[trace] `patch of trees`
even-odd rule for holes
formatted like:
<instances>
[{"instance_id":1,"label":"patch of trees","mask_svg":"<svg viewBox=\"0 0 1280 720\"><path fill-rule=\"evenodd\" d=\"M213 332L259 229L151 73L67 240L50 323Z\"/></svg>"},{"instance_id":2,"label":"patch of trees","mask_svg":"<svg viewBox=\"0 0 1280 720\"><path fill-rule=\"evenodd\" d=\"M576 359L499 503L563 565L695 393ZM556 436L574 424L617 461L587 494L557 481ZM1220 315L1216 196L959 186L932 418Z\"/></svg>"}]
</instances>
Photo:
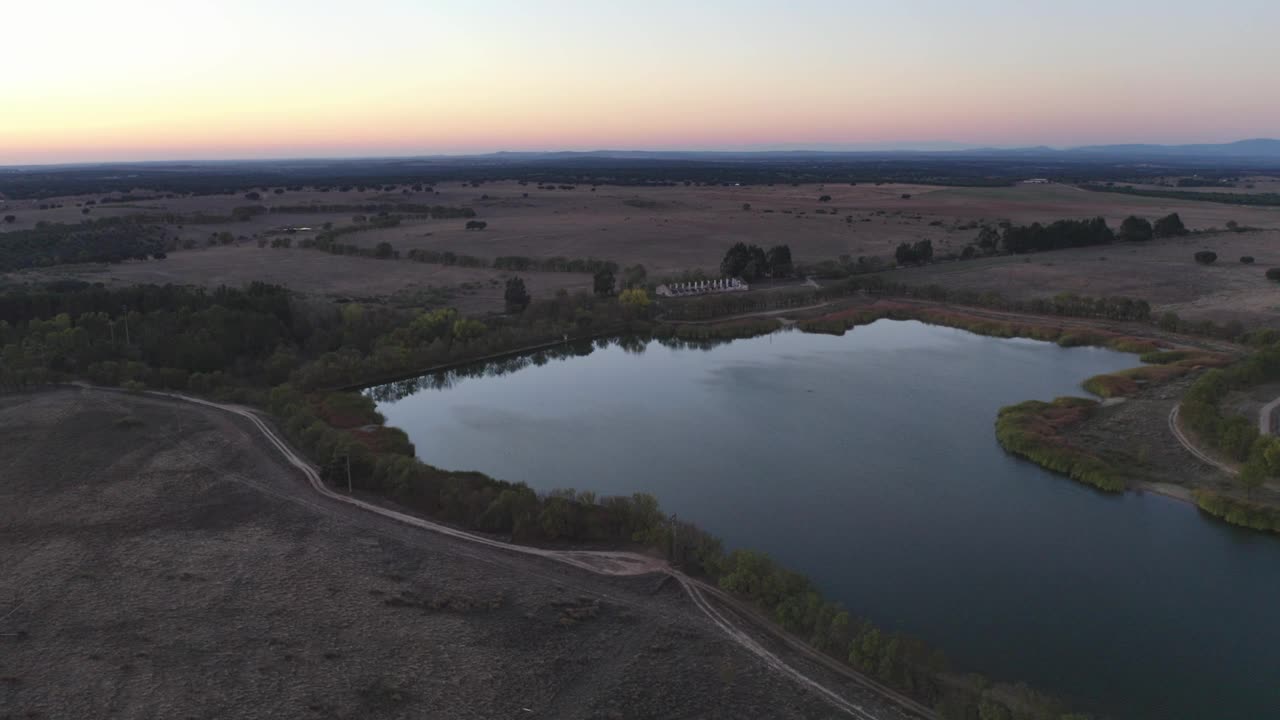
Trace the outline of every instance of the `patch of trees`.
<instances>
[{"instance_id":1,"label":"patch of trees","mask_svg":"<svg viewBox=\"0 0 1280 720\"><path fill-rule=\"evenodd\" d=\"M775 278L789 277L793 271L793 263L789 245L774 246L767 251L753 244L749 245L739 242L728 249L720 265L721 276L740 278L748 282L768 277Z\"/></svg>"},{"instance_id":2,"label":"patch of trees","mask_svg":"<svg viewBox=\"0 0 1280 720\"><path fill-rule=\"evenodd\" d=\"M1046 226L1036 222L1029 226L1017 226L1011 225L1005 228L1001 241L1003 249L1006 253L1019 254L1069 248L1109 244L1115 241L1116 236L1103 218L1096 217L1088 220L1058 220ZM984 236L981 230L978 241L991 241L990 235Z\"/></svg>"},{"instance_id":3,"label":"patch of trees","mask_svg":"<svg viewBox=\"0 0 1280 720\"><path fill-rule=\"evenodd\" d=\"M513 276L506 281L504 296L505 306L508 312L521 312L531 303L531 297L526 287L524 282L521 278Z\"/></svg>"},{"instance_id":4,"label":"patch of trees","mask_svg":"<svg viewBox=\"0 0 1280 720\"><path fill-rule=\"evenodd\" d=\"M295 349L319 338L318 318L308 312L300 312L285 289L256 283L243 290L220 288L214 291L179 287L143 285L111 290L82 283L65 283L44 288L15 290L0 295L0 386L20 386L81 376L103 384L142 383L150 386L204 392L229 383L233 377L265 382L282 382L298 362ZM330 337L328 342L341 342L341 337Z\"/></svg>"},{"instance_id":5,"label":"patch of trees","mask_svg":"<svg viewBox=\"0 0 1280 720\"><path fill-rule=\"evenodd\" d=\"M1197 263L1205 265L1211 264L1216 261L1217 257L1216 253L1211 251L1198 251L1194 254L1194 258Z\"/></svg>"},{"instance_id":6,"label":"patch of trees","mask_svg":"<svg viewBox=\"0 0 1280 720\"><path fill-rule=\"evenodd\" d=\"M593 278L593 292L598 296L609 296L614 293L616 282L614 271L608 268L601 268L594 273Z\"/></svg>"},{"instance_id":7,"label":"patch of trees","mask_svg":"<svg viewBox=\"0 0 1280 720\"><path fill-rule=\"evenodd\" d=\"M159 231L132 218L103 218L76 224L42 224L32 228L0 233L0 271L88 262L106 262L110 263L164 256L166 246Z\"/></svg>"},{"instance_id":8,"label":"patch of trees","mask_svg":"<svg viewBox=\"0 0 1280 720\"><path fill-rule=\"evenodd\" d=\"M1248 496L1268 478L1280 476L1280 438L1260 434L1255 418L1223 413L1220 405L1230 392L1280 380L1280 344L1270 343L1230 367L1210 370L1195 381L1183 397L1179 412L1182 422L1196 433L1199 438L1230 459L1243 463L1237 479Z\"/></svg>"},{"instance_id":9,"label":"patch of trees","mask_svg":"<svg viewBox=\"0 0 1280 720\"><path fill-rule=\"evenodd\" d=\"M468 207L459 207L406 203L340 203L336 204L290 205L276 205L264 210L272 213L291 214L323 213L328 214L344 214L357 213L371 215L388 214L435 219L448 219L471 218L476 216L475 209Z\"/></svg>"},{"instance_id":10,"label":"patch of trees","mask_svg":"<svg viewBox=\"0 0 1280 720\"><path fill-rule=\"evenodd\" d=\"M440 251L414 248L407 251L407 259L417 262L453 266L483 268L491 267L493 262L488 259L464 254L460 254L449 251Z\"/></svg>"},{"instance_id":11,"label":"patch of trees","mask_svg":"<svg viewBox=\"0 0 1280 720\"><path fill-rule=\"evenodd\" d=\"M533 258L522 256L503 256L493 259L489 266L495 269L525 271L593 273L603 270L614 272L618 271L618 266L615 262L593 258L567 258L563 257L539 258Z\"/></svg>"},{"instance_id":12,"label":"patch of trees","mask_svg":"<svg viewBox=\"0 0 1280 720\"><path fill-rule=\"evenodd\" d=\"M895 260L899 266L910 265L924 265L932 261L933 255L933 248L931 240L926 239L912 243L902 243L895 249Z\"/></svg>"},{"instance_id":13,"label":"patch of trees","mask_svg":"<svg viewBox=\"0 0 1280 720\"><path fill-rule=\"evenodd\" d=\"M1127 242L1144 242L1153 239L1154 235L1154 229L1152 225L1148 220L1134 216L1129 216L1122 222L1118 236L1120 240Z\"/></svg>"},{"instance_id":14,"label":"patch of trees","mask_svg":"<svg viewBox=\"0 0 1280 720\"><path fill-rule=\"evenodd\" d=\"M1153 233L1156 238L1163 238L1180 236L1188 234L1188 230L1176 212L1158 219L1154 224Z\"/></svg>"},{"instance_id":15,"label":"patch of trees","mask_svg":"<svg viewBox=\"0 0 1280 720\"><path fill-rule=\"evenodd\" d=\"M1142 189L1129 186L1111 186L1095 184L1086 184L1079 186L1088 191L1116 193L1138 196L1190 201L1211 202L1251 206L1280 206L1280 193L1237 193Z\"/></svg>"},{"instance_id":16,"label":"patch of trees","mask_svg":"<svg viewBox=\"0 0 1280 720\"><path fill-rule=\"evenodd\" d=\"M1263 505L1249 500L1231 496L1212 490L1198 488L1192 491L1193 498L1200 509L1206 513L1232 524L1258 530L1280 533L1280 509L1270 505Z\"/></svg>"},{"instance_id":17,"label":"patch of trees","mask_svg":"<svg viewBox=\"0 0 1280 720\"><path fill-rule=\"evenodd\" d=\"M1225 180L1217 179L1195 178L1179 178L1176 182L1176 187L1183 188L1208 187L1236 187L1235 183Z\"/></svg>"}]
</instances>

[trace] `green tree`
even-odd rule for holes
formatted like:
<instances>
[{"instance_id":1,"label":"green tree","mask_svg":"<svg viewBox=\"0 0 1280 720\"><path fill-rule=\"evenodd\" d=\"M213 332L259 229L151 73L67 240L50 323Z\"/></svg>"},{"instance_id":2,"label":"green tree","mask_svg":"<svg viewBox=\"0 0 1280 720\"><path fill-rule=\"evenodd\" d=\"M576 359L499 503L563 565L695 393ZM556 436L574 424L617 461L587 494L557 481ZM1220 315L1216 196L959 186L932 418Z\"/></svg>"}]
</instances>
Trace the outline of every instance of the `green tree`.
<instances>
[{"instance_id":1,"label":"green tree","mask_svg":"<svg viewBox=\"0 0 1280 720\"><path fill-rule=\"evenodd\" d=\"M793 272L793 264L791 250L789 245L780 245L770 248L766 255L766 260L769 270L769 274L773 277L778 278L789 277Z\"/></svg>"},{"instance_id":2,"label":"green tree","mask_svg":"<svg viewBox=\"0 0 1280 720\"><path fill-rule=\"evenodd\" d=\"M638 309L646 309L651 303L646 291L641 288L629 288L620 292L619 301L623 306L632 307Z\"/></svg>"},{"instance_id":3,"label":"green tree","mask_svg":"<svg viewBox=\"0 0 1280 720\"><path fill-rule=\"evenodd\" d=\"M608 268L602 268L594 274L593 281L593 292L599 296L607 296L613 294L615 286L615 278L613 270Z\"/></svg>"},{"instance_id":4,"label":"green tree","mask_svg":"<svg viewBox=\"0 0 1280 720\"><path fill-rule=\"evenodd\" d=\"M995 252L998 247L1000 239L1000 234L996 229L988 226L984 226L980 230L975 240L975 244L985 252Z\"/></svg>"},{"instance_id":5,"label":"green tree","mask_svg":"<svg viewBox=\"0 0 1280 720\"><path fill-rule=\"evenodd\" d=\"M1178 236L1187 234L1189 232L1176 212L1158 219L1155 223L1153 230L1154 237L1161 238Z\"/></svg>"},{"instance_id":6,"label":"green tree","mask_svg":"<svg viewBox=\"0 0 1280 720\"><path fill-rule=\"evenodd\" d=\"M720 265L720 272L723 277L740 277L744 269L751 258L748 246L744 243L738 242L728 249Z\"/></svg>"},{"instance_id":7,"label":"green tree","mask_svg":"<svg viewBox=\"0 0 1280 720\"><path fill-rule=\"evenodd\" d=\"M1150 222L1145 219L1134 216L1129 216L1122 222L1117 238L1122 241L1133 242L1139 242L1151 240L1154 234L1153 228Z\"/></svg>"},{"instance_id":8,"label":"green tree","mask_svg":"<svg viewBox=\"0 0 1280 720\"><path fill-rule=\"evenodd\" d=\"M917 241L912 248L916 263L921 264L926 264L932 261L933 253L933 248L931 240L926 240Z\"/></svg>"},{"instance_id":9,"label":"green tree","mask_svg":"<svg viewBox=\"0 0 1280 720\"><path fill-rule=\"evenodd\" d=\"M1247 497L1251 498L1254 490L1262 485L1267 480L1267 463L1262 458L1254 458L1242 465L1238 477L1238 481L1245 490Z\"/></svg>"},{"instance_id":10,"label":"green tree","mask_svg":"<svg viewBox=\"0 0 1280 720\"><path fill-rule=\"evenodd\" d=\"M521 278L514 276L506 281L504 297L507 312L514 313L522 312L530 303L531 299L524 282Z\"/></svg>"},{"instance_id":11,"label":"green tree","mask_svg":"<svg viewBox=\"0 0 1280 720\"><path fill-rule=\"evenodd\" d=\"M630 288L641 287L646 283L647 277L647 270L643 264L637 264L623 269L623 286Z\"/></svg>"}]
</instances>

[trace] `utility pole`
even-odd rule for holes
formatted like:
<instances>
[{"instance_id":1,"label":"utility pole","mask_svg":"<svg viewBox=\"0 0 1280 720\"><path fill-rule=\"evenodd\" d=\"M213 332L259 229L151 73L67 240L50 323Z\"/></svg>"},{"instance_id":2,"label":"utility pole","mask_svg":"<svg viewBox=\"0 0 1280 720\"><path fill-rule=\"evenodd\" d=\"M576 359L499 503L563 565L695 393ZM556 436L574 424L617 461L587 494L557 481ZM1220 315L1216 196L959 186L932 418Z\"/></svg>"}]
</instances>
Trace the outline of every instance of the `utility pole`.
<instances>
[{"instance_id":1,"label":"utility pole","mask_svg":"<svg viewBox=\"0 0 1280 720\"><path fill-rule=\"evenodd\" d=\"M127 306L121 306L124 314L125 334L126 347L131 344L129 336L128 314L128 310Z\"/></svg>"},{"instance_id":2,"label":"utility pole","mask_svg":"<svg viewBox=\"0 0 1280 720\"><path fill-rule=\"evenodd\" d=\"M348 485L348 491L349 495L353 494L351 475L350 462L350 457L349 452L346 456L346 470Z\"/></svg>"}]
</instances>

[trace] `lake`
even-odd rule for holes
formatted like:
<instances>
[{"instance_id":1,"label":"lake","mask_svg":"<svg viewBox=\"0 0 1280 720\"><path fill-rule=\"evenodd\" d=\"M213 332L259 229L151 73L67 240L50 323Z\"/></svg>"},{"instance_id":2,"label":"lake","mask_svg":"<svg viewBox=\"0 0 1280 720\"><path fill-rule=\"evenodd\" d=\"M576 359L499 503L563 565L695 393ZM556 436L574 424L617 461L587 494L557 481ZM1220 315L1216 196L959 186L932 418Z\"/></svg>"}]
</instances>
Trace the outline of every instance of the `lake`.
<instances>
[{"instance_id":1,"label":"lake","mask_svg":"<svg viewBox=\"0 0 1280 720\"><path fill-rule=\"evenodd\" d=\"M439 467L480 471L542 490L571 487L604 495L650 492L669 510L723 538L727 546L759 549L812 578L827 595L883 627L912 634L945 651L955 664L1003 680L1021 680L1093 711L1137 719L1280 717L1280 540L1211 521L1188 504L1153 494L1106 495L1005 454L994 438L993 422L1001 405L1082 393L1083 378L1136 365L1136 356L1095 348L1063 348L1039 341L995 339L915 322L881 320L840 337L787 332L700 349L674 349L636 339L565 359L544 359L504 375L426 380L429 387L402 399L378 403L390 424L406 430L423 460Z\"/></svg>"}]
</instances>

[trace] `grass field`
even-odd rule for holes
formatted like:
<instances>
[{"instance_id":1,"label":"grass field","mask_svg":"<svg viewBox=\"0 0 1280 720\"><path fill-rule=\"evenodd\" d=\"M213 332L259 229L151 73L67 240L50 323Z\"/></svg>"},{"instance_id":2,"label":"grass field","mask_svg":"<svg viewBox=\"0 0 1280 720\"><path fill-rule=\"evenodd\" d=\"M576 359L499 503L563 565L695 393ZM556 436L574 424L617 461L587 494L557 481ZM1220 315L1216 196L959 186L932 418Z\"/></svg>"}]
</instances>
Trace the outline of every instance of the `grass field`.
<instances>
[{"instance_id":1,"label":"grass field","mask_svg":"<svg viewBox=\"0 0 1280 720\"><path fill-rule=\"evenodd\" d=\"M407 203L473 207L488 228L469 232L461 219L405 219L400 226L343 235L340 241L369 248L386 241L401 253L418 248L490 259L501 256L595 258L647 266L651 279L696 268L714 272L726 248L734 243L789 244L800 262L863 256L890 257L898 243L932 239L938 258L956 252L975 238L977 225L1007 221L1019 224L1103 215L1115 228L1130 213L1153 219L1177 211L1191 230L1225 227L1228 222L1280 231L1280 208L1246 207L1089 192L1059 184L982 188L884 184L828 185L625 187L611 186L540 189L534 184L495 182L474 186L457 183L437 185L432 192L263 192L262 205ZM212 285L267 280L325 296L368 297L447 289L466 309L495 310L501 307L501 272L375 261L351 257L327 257L295 246L327 222L339 227L353 224L352 211L259 215L243 222L167 226L165 232L198 249L174 251L166 261L95 267L75 267L8 277L9 281L68 275L108 282L173 282ZM1068 292L1139 297L1191 315L1255 317L1274 308L1260 274L1270 262L1280 263L1276 232L1187 238L1144 246L1058 252L1030 258L1004 258L900 272L902 278L1004 291L1016 295ZM93 205L89 217L156 212L220 215L253 203L240 195L141 200L127 206ZM57 199L65 207L39 210L35 201L7 202L2 211L18 219L0 229L29 227L40 221L75 222L82 218L83 197ZM523 273L536 296L588 287L589 275ZM292 226L294 249L258 248L259 240ZM1192 268L1189 254L1204 245L1221 256L1215 268ZM233 246L206 247L210 234L230 231L237 239ZM1233 267L1244 253L1257 257L1255 268Z\"/></svg>"},{"instance_id":2,"label":"grass field","mask_svg":"<svg viewBox=\"0 0 1280 720\"><path fill-rule=\"evenodd\" d=\"M1122 295L1148 300L1157 312L1171 311L1188 318L1211 319L1217 322L1241 321L1247 325L1280 323L1280 284L1265 279L1265 269L1280 265L1280 231L1227 233L1158 240L1142 245L1121 244L1018 256L1004 256L961 262L936 263L922 268L906 268L893 271L886 277L912 284L936 284L956 289L996 290L1012 298L1025 299L1067 292L1096 296ZM1203 248L1217 253L1218 261L1208 266L1196 264L1192 255ZM1254 256L1255 264L1242 264L1240 256Z\"/></svg>"}]
</instances>

